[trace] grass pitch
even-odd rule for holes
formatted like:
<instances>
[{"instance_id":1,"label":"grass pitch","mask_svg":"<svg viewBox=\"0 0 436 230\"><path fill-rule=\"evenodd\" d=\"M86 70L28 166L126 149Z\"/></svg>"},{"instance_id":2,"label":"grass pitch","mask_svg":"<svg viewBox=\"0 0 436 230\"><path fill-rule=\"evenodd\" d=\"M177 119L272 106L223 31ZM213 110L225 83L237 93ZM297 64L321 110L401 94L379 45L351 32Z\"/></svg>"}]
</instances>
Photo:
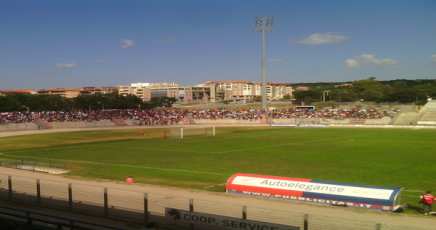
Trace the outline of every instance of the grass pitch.
<instances>
[{"instance_id":1,"label":"grass pitch","mask_svg":"<svg viewBox=\"0 0 436 230\"><path fill-rule=\"evenodd\" d=\"M69 175L90 178L98 178L122 181L131 174L136 182L210 191L224 191L227 178L236 173L244 173L313 179L349 183L393 187L404 187L403 201L413 206L408 212L417 212L419 195L427 190L435 190L435 185L432 179L436 170L435 146L434 141L436 130L329 128L275 127L240 127L236 128L216 127L217 136L189 136L182 139L167 138L163 139L163 129L145 129L147 135L141 136L138 130L118 130L88 131L7 137L0 139L0 156L3 160L14 159L36 160L66 163L72 171Z\"/></svg>"}]
</instances>

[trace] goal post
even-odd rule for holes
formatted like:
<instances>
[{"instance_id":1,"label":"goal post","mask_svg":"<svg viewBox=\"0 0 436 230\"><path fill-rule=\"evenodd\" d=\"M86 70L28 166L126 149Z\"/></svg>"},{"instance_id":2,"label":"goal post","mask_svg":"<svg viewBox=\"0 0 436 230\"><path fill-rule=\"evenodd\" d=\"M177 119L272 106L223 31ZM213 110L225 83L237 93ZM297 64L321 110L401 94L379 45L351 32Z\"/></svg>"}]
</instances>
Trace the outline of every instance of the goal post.
<instances>
[{"instance_id":1,"label":"goal post","mask_svg":"<svg viewBox=\"0 0 436 230\"><path fill-rule=\"evenodd\" d=\"M191 127L173 128L169 129L170 133L170 135L169 136L173 138L184 138L190 136L197 136L210 135L215 136L216 132L215 131L215 126L203 126L199 127Z\"/></svg>"}]
</instances>

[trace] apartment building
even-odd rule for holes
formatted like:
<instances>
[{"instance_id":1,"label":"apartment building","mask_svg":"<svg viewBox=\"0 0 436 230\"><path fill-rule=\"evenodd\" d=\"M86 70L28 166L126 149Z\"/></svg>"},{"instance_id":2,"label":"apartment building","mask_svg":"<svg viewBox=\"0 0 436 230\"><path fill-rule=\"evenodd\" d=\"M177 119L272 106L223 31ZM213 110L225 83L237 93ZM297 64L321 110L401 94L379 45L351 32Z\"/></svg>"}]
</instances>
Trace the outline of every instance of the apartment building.
<instances>
[{"instance_id":1,"label":"apartment building","mask_svg":"<svg viewBox=\"0 0 436 230\"><path fill-rule=\"evenodd\" d=\"M289 95L292 96L293 89L291 88L293 87L286 83L268 83L267 88L267 96L271 98L273 100L277 100L282 99L285 95Z\"/></svg>"},{"instance_id":2,"label":"apartment building","mask_svg":"<svg viewBox=\"0 0 436 230\"><path fill-rule=\"evenodd\" d=\"M247 80L238 80L236 81L210 81L194 86L181 86L175 83L133 83L129 86L107 87L85 87L82 89L68 89L62 88L38 90L39 91L29 90L5 91L0 91L0 95L4 95L10 93L47 94L54 95L59 95L66 98L73 98L82 95L89 95L99 93L105 94L109 93L116 92L121 96L135 95L145 101L147 101L154 97L170 97L178 99L180 102L195 101L207 101L214 102L224 100L239 100L250 101L257 97L262 95L262 87L261 83L252 82ZM266 90L266 94L269 100L277 100L283 98L284 95L292 95L292 88L289 84L283 83L267 83Z\"/></svg>"},{"instance_id":3,"label":"apartment building","mask_svg":"<svg viewBox=\"0 0 436 230\"><path fill-rule=\"evenodd\" d=\"M178 99L181 102L204 100L208 100L210 96L210 89L209 87L197 86L178 86L176 87L154 87L150 88L150 96L149 98L145 98L145 100L149 100L150 98L157 97L170 97Z\"/></svg>"},{"instance_id":4,"label":"apartment building","mask_svg":"<svg viewBox=\"0 0 436 230\"><path fill-rule=\"evenodd\" d=\"M131 87L142 88L160 87L170 87L179 86L179 85L173 82L174 83L169 83L165 82L161 83L142 83L138 82L140 83L133 83L132 82Z\"/></svg>"},{"instance_id":5,"label":"apartment building","mask_svg":"<svg viewBox=\"0 0 436 230\"><path fill-rule=\"evenodd\" d=\"M207 86L211 88L211 102L222 100L251 100L254 98L262 95L262 87L261 83L256 83L246 80L240 80L236 81L214 81L204 82L200 85ZM267 83L266 90L266 94L269 100L277 100L283 98L284 95L292 95L292 88L289 84L283 83Z\"/></svg>"},{"instance_id":6,"label":"apartment building","mask_svg":"<svg viewBox=\"0 0 436 230\"><path fill-rule=\"evenodd\" d=\"M117 87L118 93L118 95L122 96L126 96L132 94L134 94L135 89L137 89L137 87L127 86L119 86Z\"/></svg>"},{"instance_id":7,"label":"apartment building","mask_svg":"<svg viewBox=\"0 0 436 230\"><path fill-rule=\"evenodd\" d=\"M170 97L175 98L182 102L200 100L208 100L210 96L210 88L201 86L181 86L175 83L132 83L131 86L118 86L118 94L122 96L135 95L140 98L144 101L148 101L154 97Z\"/></svg>"},{"instance_id":8,"label":"apartment building","mask_svg":"<svg viewBox=\"0 0 436 230\"><path fill-rule=\"evenodd\" d=\"M90 95L90 92L86 90L80 89L72 89L59 88L55 89L50 89L38 90L37 93L40 94L58 95L65 98L74 98L81 95Z\"/></svg>"},{"instance_id":9,"label":"apartment building","mask_svg":"<svg viewBox=\"0 0 436 230\"><path fill-rule=\"evenodd\" d=\"M117 87L83 87L83 90L85 90L89 92L91 94L101 93L102 94L108 94L113 92L117 92L118 91Z\"/></svg>"}]
</instances>

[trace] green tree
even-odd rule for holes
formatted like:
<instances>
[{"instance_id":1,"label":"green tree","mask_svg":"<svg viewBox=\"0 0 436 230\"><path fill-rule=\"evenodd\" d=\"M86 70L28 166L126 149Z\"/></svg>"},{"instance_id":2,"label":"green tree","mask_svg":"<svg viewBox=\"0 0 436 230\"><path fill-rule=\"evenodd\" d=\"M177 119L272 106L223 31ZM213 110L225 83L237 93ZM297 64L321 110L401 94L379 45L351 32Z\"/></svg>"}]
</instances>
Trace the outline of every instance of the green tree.
<instances>
[{"instance_id":1,"label":"green tree","mask_svg":"<svg viewBox=\"0 0 436 230\"><path fill-rule=\"evenodd\" d=\"M380 100L383 96L383 92L379 90L377 90L367 89L360 93L361 100L362 99L366 101L380 101Z\"/></svg>"},{"instance_id":2,"label":"green tree","mask_svg":"<svg viewBox=\"0 0 436 230\"><path fill-rule=\"evenodd\" d=\"M353 82L353 85L349 87L355 92L358 93L360 93L366 90L382 90L385 86L381 83L372 79L364 79L366 80L361 80Z\"/></svg>"},{"instance_id":3,"label":"green tree","mask_svg":"<svg viewBox=\"0 0 436 230\"><path fill-rule=\"evenodd\" d=\"M13 111L26 110L26 108L22 107L23 108L19 108L21 103L17 101L10 95L5 95L7 96L0 96L0 111L5 112Z\"/></svg>"},{"instance_id":4,"label":"green tree","mask_svg":"<svg viewBox=\"0 0 436 230\"><path fill-rule=\"evenodd\" d=\"M177 100L176 98L168 97L152 97L148 103L151 107L151 108L162 107L172 107L172 104L176 102Z\"/></svg>"},{"instance_id":5,"label":"green tree","mask_svg":"<svg viewBox=\"0 0 436 230\"><path fill-rule=\"evenodd\" d=\"M292 100L292 96L288 94L284 95L282 99L286 101L288 101Z\"/></svg>"},{"instance_id":6,"label":"green tree","mask_svg":"<svg viewBox=\"0 0 436 230\"><path fill-rule=\"evenodd\" d=\"M410 88L395 88L389 96L390 101L394 101L402 103L407 103L416 102L420 100L420 98L425 99L425 93L422 91L416 89Z\"/></svg>"},{"instance_id":7,"label":"green tree","mask_svg":"<svg viewBox=\"0 0 436 230\"><path fill-rule=\"evenodd\" d=\"M408 86L406 81L397 81L395 82L394 82L393 86L396 88L406 88Z\"/></svg>"},{"instance_id":8,"label":"green tree","mask_svg":"<svg viewBox=\"0 0 436 230\"><path fill-rule=\"evenodd\" d=\"M322 97L322 93L321 91L309 90L307 91L298 91L294 92L294 96L296 100L296 102L300 104L300 103L304 102L305 103L317 102L320 101L321 95Z\"/></svg>"},{"instance_id":9,"label":"green tree","mask_svg":"<svg viewBox=\"0 0 436 230\"><path fill-rule=\"evenodd\" d=\"M359 100L359 96L354 92L350 89L335 89L331 90L330 94L333 100L340 102L354 102Z\"/></svg>"},{"instance_id":10,"label":"green tree","mask_svg":"<svg viewBox=\"0 0 436 230\"><path fill-rule=\"evenodd\" d=\"M255 96L255 98L254 96L252 100L256 102L258 102L262 101L262 96Z\"/></svg>"}]
</instances>

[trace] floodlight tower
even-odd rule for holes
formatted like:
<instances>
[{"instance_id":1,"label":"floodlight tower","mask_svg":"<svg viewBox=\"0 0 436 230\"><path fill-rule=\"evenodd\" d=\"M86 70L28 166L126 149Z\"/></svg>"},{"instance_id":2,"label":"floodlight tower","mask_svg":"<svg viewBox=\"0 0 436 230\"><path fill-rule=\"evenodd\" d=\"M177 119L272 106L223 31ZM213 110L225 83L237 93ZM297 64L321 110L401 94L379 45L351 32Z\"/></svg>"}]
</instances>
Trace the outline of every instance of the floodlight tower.
<instances>
[{"instance_id":1,"label":"floodlight tower","mask_svg":"<svg viewBox=\"0 0 436 230\"><path fill-rule=\"evenodd\" d=\"M274 17L256 17L256 22L255 26L257 26L252 30L255 32L262 32L262 100L261 109L263 110L267 110L267 106L266 85L267 84L266 77L266 62L265 41L265 32L272 32L273 21Z\"/></svg>"}]
</instances>

